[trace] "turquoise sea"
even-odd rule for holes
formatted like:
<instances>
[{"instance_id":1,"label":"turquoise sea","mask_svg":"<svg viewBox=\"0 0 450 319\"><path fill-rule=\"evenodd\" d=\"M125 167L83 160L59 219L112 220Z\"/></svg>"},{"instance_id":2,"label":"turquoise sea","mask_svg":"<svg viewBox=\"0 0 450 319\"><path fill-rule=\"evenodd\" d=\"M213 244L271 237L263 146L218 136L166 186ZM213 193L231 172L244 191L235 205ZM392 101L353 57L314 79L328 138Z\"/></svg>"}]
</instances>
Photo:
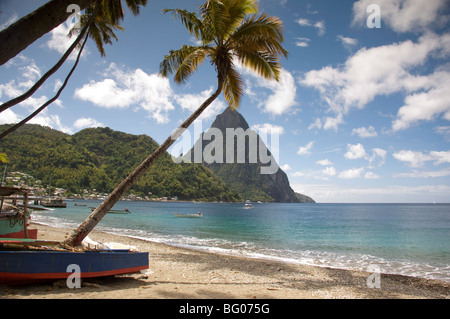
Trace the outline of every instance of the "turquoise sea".
<instances>
[{"instance_id":1,"label":"turquoise sea","mask_svg":"<svg viewBox=\"0 0 450 319\"><path fill-rule=\"evenodd\" d=\"M132 213L127 215L111 214L106 215L96 229L118 234L136 237L151 241L223 254L278 260L287 262L356 270L366 270L371 265L377 265L382 272L450 281L450 204L306 204L254 203L254 209L245 209L242 203L207 203L119 201L113 209L128 208ZM67 207L45 211L36 211L32 216L33 221L53 226L76 228L91 212L90 208L98 205L101 201L67 201ZM204 218L176 218L174 213L202 213ZM75 206L82 203L87 206Z\"/></svg>"}]
</instances>

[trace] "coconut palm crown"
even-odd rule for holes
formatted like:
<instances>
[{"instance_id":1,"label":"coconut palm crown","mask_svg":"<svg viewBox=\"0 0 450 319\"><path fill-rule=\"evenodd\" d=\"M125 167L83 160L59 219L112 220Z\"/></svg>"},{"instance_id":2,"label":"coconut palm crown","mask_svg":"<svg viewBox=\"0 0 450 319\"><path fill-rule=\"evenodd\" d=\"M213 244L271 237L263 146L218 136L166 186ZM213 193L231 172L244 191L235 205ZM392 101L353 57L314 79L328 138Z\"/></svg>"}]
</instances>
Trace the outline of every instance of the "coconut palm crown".
<instances>
[{"instance_id":1,"label":"coconut palm crown","mask_svg":"<svg viewBox=\"0 0 450 319\"><path fill-rule=\"evenodd\" d=\"M282 46L283 38L283 30L282 21L275 17L264 14L257 16L257 5L254 0L209 0L200 7L200 17L196 13L178 9L165 9L163 13L171 13L176 19L180 19L183 24L201 45L195 46L185 45L178 50L169 52L160 65L160 72L164 77L174 72L174 82L183 84L205 59L209 58L217 73L219 89L223 90L226 101L232 109L238 108L243 91L244 84L237 70L236 65L238 63L256 72L263 78L279 80L281 69L279 59L282 54L286 58L288 53Z\"/></svg>"}]
</instances>

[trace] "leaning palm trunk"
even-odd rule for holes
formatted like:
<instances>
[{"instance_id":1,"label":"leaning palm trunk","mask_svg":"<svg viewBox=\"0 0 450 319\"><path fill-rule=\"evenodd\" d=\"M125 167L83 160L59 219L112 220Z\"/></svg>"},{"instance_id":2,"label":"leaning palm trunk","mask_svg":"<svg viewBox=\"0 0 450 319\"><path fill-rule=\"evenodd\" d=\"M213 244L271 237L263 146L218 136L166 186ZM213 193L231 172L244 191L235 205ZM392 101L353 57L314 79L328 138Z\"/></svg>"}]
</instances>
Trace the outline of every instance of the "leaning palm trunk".
<instances>
[{"instance_id":1,"label":"leaning palm trunk","mask_svg":"<svg viewBox=\"0 0 450 319\"><path fill-rule=\"evenodd\" d=\"M79 35L71 45L66 51L57 63L48 71L27 91L19 96L8 101L0 105L0 113L13 106L22 102L34 94L50 76L54 74L64 63L73 51L79 44L82 39L87 32L91 24L95 17L95 12L90 18L88 23L84 26ZM97 13L100 3L100 1L97 0L96 11Z\"/></svg>"},{"instance_id":2,"label":"leaning palm trunk","mask_svg":"<svg viewBox=\"0 0 450 319\"><path fill-rule=\"evenodd\" d=\"M67 9L70 4L78 4L81 10L82 10L94 3L95 0L52 0L50 1L33 12L22 18L14 23L6 29L0 32L0 43L2 43L2 48L0 51L0 65L2 65L25 49L29 45L65 21L73 12L67 12Z\"/></svg>"},{"instance_id":3,"label":"leaning palm trunk","mask_svg":"<svg viewBox=\"0 0 450 319\"><path fill-rule=\"evenodd\" d=\"M73 73L79 62L80 57L84 47L88 38L87 34L80 49L75 62L72 68L66 77L65 80L60 88L53 98L52 98L46 102L31 114L27 117L18 123L14 125L0 134L0 140L9 134L15 131L33 118L49 105L55 101L57 99L58 99L61 93L64 89L68 82L68 81Z\"/></svg>"},{"instance_id":4,"label":"leaning palm trunk","mask_svg":"<svg viewBox=\"0 0 450 319\"><path fill-rule=\"evenodd\" d=\"M110 194L87 218L71 235L64 243L65 244L73 247L79 245L83 240L94 228L107 213L153 164L157 159L161 157L178 138L201 114L221 93L224 81L221 76L218 76L218 88L213 95L206 100L188 119L175 130L173 134L169 137L126 178L113 190Z\"/></svg>"}]
</instances>

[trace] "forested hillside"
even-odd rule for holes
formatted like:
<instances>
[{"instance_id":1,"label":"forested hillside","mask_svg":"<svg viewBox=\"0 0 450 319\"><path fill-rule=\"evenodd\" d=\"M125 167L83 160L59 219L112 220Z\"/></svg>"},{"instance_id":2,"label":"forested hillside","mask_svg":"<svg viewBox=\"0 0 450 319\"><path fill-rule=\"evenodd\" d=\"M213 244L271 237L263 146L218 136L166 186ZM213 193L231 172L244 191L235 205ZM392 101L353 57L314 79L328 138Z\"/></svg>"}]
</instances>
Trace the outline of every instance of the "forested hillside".
<instances>
[{"instance_id":1,"label":"forested hillside","mask_svg":"<svg viewBox=\"0 0 450 319\"><path fill-rule=\"evenodd\" d=\"M73 193L79 193L84 189L95 189L99 192L109 193L147 156L153 152L159 145L147 135L137 136L116 131L106 128L92 128L83 130L73 135L69 135L49 128L36 125L26 125L0 141L0 152L6 152L9 159L8 170L19 171L29 174L41 180L44 184L64 188ZM142 197L151 194L158 197L169 196L175 196L183 200L216 200L231 201L242 200L240 196L230 191L220 178L216 177L211 171L202 164L175 164L167 152L149 170L131 190ZM9 125L0 125L0 131L4 131Z\"/></svg>"}]
</instances>

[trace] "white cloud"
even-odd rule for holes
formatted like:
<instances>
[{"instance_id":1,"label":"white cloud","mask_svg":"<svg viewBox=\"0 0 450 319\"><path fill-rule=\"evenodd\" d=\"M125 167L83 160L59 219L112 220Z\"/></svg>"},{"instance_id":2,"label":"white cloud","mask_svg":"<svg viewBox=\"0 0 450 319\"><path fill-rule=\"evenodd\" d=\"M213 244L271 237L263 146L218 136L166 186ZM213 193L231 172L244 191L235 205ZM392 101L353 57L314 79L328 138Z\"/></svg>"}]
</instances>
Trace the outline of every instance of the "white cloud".
<instances>
[{"instance_id":1,"label":"white cloud","mask_svg":"<svg viewBox=\"0 0 450 319\"><path fill-rule=\"evenodd\" d=\"M345 47L350 47L354 46L358 44L358 40L350 37L346 37L341 35L338 35L337 38Z\"/></svg>"},{"instance_id":2,"label":"white cloud","mask_svg":"<svg viewBox=\"0 0 450 319\"><path fill-rule=\"evenodd\" d=\"M264 104L264 111L276 115L280 115L288 112L291 108L297 104L295 99L297 90L294 78L290 72L282 68L279 82L274 80L270 81L261 79L259 82L259 85L268 89L272 91L272 94L269 96Z\"/></svg>"},{"instance_id":3,"label":"white cloud","mask_svg":"<svg viewBox=\"0 0 450 319\"><path fill-rule=\"evenodd\" d=\"M49 49L55 50L61 54L64 54L76 39L78 35L74 35L71 37L68 36L70 29L64 22L57 27L51 31L51 38L46 44ZM79 47L75 47L75 48L68 58L70 60L76 60L76 57L79 51ZM81 55L83 57L89 54L89 50L87 46L85 46Z\"/></svg>"},{"instance_id":4,"label":"white cloud","mask_svg":"<svg viewBox=\"0 0 450 319\"><path fill-rule=\"evenodd\" d=\"M284 171L287 171L293 169L289 166L291 165L286 164L284 166L283 164L280 168Z\"/></svg>"},{"instance_id":5,"label":"white cloud","mask_svg":"<svg viewBox=\"0 0 450 319\"><path fill-rule=\"evenodd\" d=\"M329 166L333 164L330 160L326 159L322 160L320 160L316 162L318 164L324 166Z\"/></svg>"},{"instance_id":6,"label":"white cloud","mask_svg":"<svg viewBox=\"0 0 450 319\"><path fill-rule=\"evenodd\" d=\"M380 176L372 172L367 172L364 176L365 179L379 179L380 177Z\"/></svg>"},{"instance_id":7,"label":"white cloud","mask_svg":"<svg viewBox=\"0 0 450 319\"><path fill-rule=\"evenodd\" d=\"M428 153L430 154L425 154L419 151L401 150L401 151L394 153L393 157L399 161L406 163L410 167L416 168L424 166L425 163L429 161L433 161L435 166L442 164L450 163L450 151L432 151Z\"/></svg>"},{"instance_id":8,"label":"white cloud","mask_svg":"<svg viewBox=\"0 0 450 319\"><path fill-rule=\"evenodd\" d=\"M364 168L362 167L360 168L354 168L346 170L340 173L338 177L342 179L351 179L360 178L362 173L364 172Z\"/></svg>"},{"instance_id":9,"label":"white cloud","mask_svg":"<svg viewBox=\"0 0 450 319\"><path fill-rule=\"evenodd\" d=\"M102 127L106 126L102 123L92 118L79 118L74 122L73 126L78 129L88 128L95 127Z\"/></svg>"},{"instance_id":10,"label":"white cloud","mask_svg":"<svg viewBox=\"0 0 450 319\"><path fill-rule=\"evenodd\" d=\"M367 154L363 145L358 143L359 144L354 145L348 144L347 147L347 153L343 156L348 159L362 159L367 158Z\"/></svg>"},{"instance_id":11,"label":"white cloud","mask_svg":"<svg viewBox=\"0 0 450 319\"><path fill-rule=\"evenodd\" d=\"M184 109L189 111L191 113L198 109L203 102L212 95L215 90L212 86L210 89L202 91L200 94L194 94L176 95L175 98L176 102ZM226 106L225 103L220 100L216 99L199 117L198 119L202 120L212 118L218 114L227 107Z\"/></svg>"},{"instance_id":12,"label":"white cloud","mask_svg":"<svg viewBox=\"0 0 450 319\"><path fill-rule=\"evenodd\" d=\"M407 32L424 31L436 24L443 25L449 18L445 16L441 16L441 13L448 3L448 0L435 0L431 1L417 0L377 0L376 3L380 6L381 12L382 25L385 24L397 32ZM353 4L353 23L366 26L367 12L367 7L375 1L371 0L359 0Z\"/></svg>"},{"instance_id":13,"label":"white cloud","mask_svg":"<svg viewBox=\"0 0 450 319\"><path fill-rule=\"evenodd\" d=\"M10 109L8 109L0 113L0 124L7 124L16 123L20 121L21 119L19 116ZM2 103L1 101L0 104Z\"/></svg>"},{"instance_id":14,"label":"white cloud","mask_svg":"<svg viewBox=\"0 0 450 319\"><path fill-rule=\"evenodd\" d=\"M300 26L302 26L313 27L317 29L319 35L321 36L325 34L325 22L321 20L319 21L314 22L308 19L301 18L296 21Z\"/></svg>"},{"instance_id":15,"label":"white cloud","mask_svg":"<svg viewBox=\"0 0 450 319\"><path fill-rule=\"evenodd\" d=\"M335 168L333 167L326 167L322 172L324 175L329 176L335 176L337 173Z\"/></svg>"},{"instance_id":16,"label":"white cloud","mask_svg":"<svg viewBox=\"0 0 450 319\"><path fill-rule=\"evenodd\" d=\"M105 74L105 79L97 82L92 81L75 90L74 96L82 100L89 101L100 107L111 108L128 108L133 105L139 105L139 107L148 113L150 117L154 119L159 123L166 123L169 121L168 114L174 107L171 101L174 95L168 79L162 77L157 74L148 74L140 69L124 71L118 67L113 63L111 63ZM183 107L189 107L186 103Z\"/></svg>"},{"instance_id":17,"label":"white cloud","mask_svg":"<svg viewBox=\"0 0 450 319\"><path fill-rule=\"evenodd\" d=\"M430 120L444 113L444 118L450 119L450 94L448 88L450 84L450 70L440 67L430 74L426 75L416 75L417 67L421 66L430 58L442 58L450 53L450 34L439 35L427 33L415 43L411 40L372 48L362 48L349 58L342 66L335 68L328 66L318 70L309 71L299 80L302 85L317 89L329 107L329 111L336 114L334 118L329 116L322 125L322 129L336 129L338 125L343 124L343 117L353 108L361 109L374 100L376 96L403 92L407 95L405 99L405 104L398 112L397 120L393 122L393 130L406 129L411 123L421 120ZM319 124L316 119L315 128Z\"/></svg>"},{"instance_id":18,"label":"white cloud","mask_svg":"<svg viewBox=\"0 0 450 319\"><path fill-rule=\"evenodd\" d=\"M364 127L353 129L352 134L352 135L356 134L361 138L377 137L378 135L374 127L372 126L367 127L369 128Z\"/></svg>"},{"instance_id":19,"label":"white cloud","mask_svg":"<svg viewBox=\"0 0 450 319\"><path fill-rule=\"evenodd\" d=\"M311 150L314 144L313 140L306 145L307 146L302 147L301 146L297 152L298 155L302 156L311 154L310 150Z\"/></svg>"},{"instance_id":20,"label":"white cloud","mask_svg":"<svg viewBox=\"0 0 450 319\"><path fill-rule=\"evenodd\" d=\"M263 78L255 72L246 68L236 59L233 62L238 71L245 76L250 76L251 79L246 80L245 94L258 103L258 107L262 107L264 112L273 114L274 115L280 115L289 112L297 104L296 99L297 88L295 79L290 72L283 68L281 68L280 77L278 82L275 80L268 80ZM267 89L269 93L261 89Z\"/></svg>"},{"instance_id":21,"label":"white cloud","mask_svg":"<svg viewBox=\"0 0 450 319\"><path fill-rule=\"evenodd\" d=\"M28 122L30 124L38 124L43 126L47 126L59 131L61 131L68 134L73 134L73 130L68 127L62 124L60 117L57 115L47 115L49 116L41 115L39 114Z\"/></svg>"},{"instance_id":22,"label":"white cloud","mask_svg":"<svg viewBox=\"0 0 450 319\"><path fill-rule=\"evenodd\" d=\"M420 121L427 121L435 119L442 113L445 120L450 120L450 90L448 89L450 86L450 71L443 71L441 72L436 72L428 77L428 84L431 88L428 90L405 97L405 105L400 108L397 115L397 119L393 121L392 126L393 130L396 131L407 129L413 124Z\"/></svg>"},{"instance_id":23,"label":"white cloud","mask_svg":"<svg viewBox=\"0 0 450 319\"><path fill-rule=\"evenodd\" d=\"M385 150L378 148L373 148L372 151L372 156L369 158L368 159L371 164L377 160L378 158L379 160L378 166L381 166L385 164L386 157L387 153Z\"/></svg>"},{"instance_id":24,"label":"white cloud","mask_svg":"<svg viewBox=\"0 0 450 319\"><path fill-rule=\"evenodd\" d=\"M301 47L308 47L309 45L310 39L308 38L301 37L297 37L295 42L296 46Z\"/></svg>"},{"instance_id":25,"label":"white cloud","mask_svg":"<svg viewBox=\"0 0 450 319\"><path fill-rule=\"evenodd\" d=\"M1 31L7 28L16 21L18 20L18 16L14 11L11 16L2 24L0 26L0 31Z\"/></svg>"}]
</instances>

